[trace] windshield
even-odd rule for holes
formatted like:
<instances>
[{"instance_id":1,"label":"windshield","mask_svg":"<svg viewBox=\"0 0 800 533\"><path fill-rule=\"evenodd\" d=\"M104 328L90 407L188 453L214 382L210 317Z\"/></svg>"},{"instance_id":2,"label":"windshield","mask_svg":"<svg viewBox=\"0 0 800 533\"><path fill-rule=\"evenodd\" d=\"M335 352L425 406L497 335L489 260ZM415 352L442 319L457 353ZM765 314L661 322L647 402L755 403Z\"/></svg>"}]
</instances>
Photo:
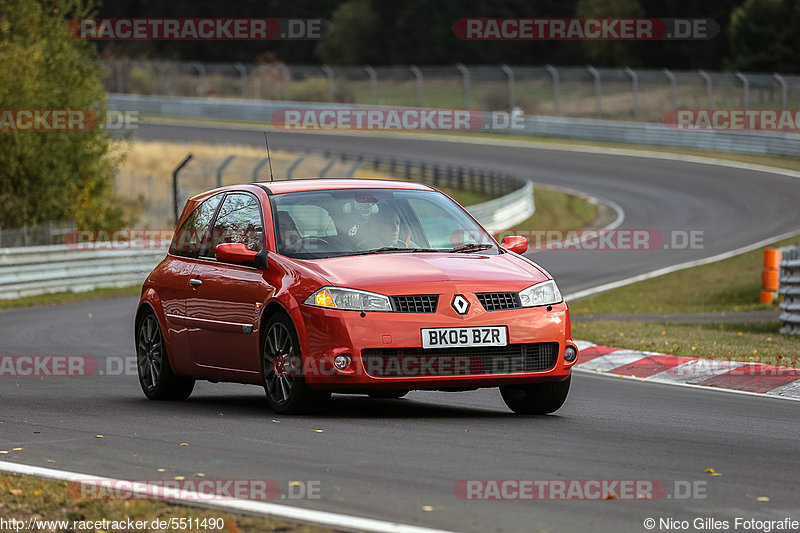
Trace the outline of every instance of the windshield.
<instances>
[{"instance_id":1,"label":"windshield","mask_svg":"<svg viewBox=\"0 0 800 533\"><path fill-rule=\"evenodd\" d=\"M286 256L303 259L309 259L378 253L426 252L430 253L463 252L499 253L493 239L459 206L445 195L436 191L377 189L348 189L289 193L273 196L277 251Z\"/></svg>"}]
</instances>

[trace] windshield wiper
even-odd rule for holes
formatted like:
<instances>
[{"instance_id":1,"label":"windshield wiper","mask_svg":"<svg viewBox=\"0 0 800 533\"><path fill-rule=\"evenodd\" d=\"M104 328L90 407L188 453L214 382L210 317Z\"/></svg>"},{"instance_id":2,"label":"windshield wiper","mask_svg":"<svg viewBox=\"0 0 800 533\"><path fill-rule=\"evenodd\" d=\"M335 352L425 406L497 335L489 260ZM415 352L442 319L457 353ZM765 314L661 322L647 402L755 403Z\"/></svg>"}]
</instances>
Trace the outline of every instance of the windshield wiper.
<instances>
[{"instance_id":1,"label":"windshield wiper","mask_svg":"<svg viewBox=\"0 0 800 533\"><path fill-rule=\"evenodd\" d=\"M491 244L482 244L468 243L470 244L459 245L447 251L453 253L470 253L476 251L480 251L489 249L495 247Z\"/></svg>"},{"instance_id":2,"label":"windshield wiper","mask_svg":"<svg viewBox=\"0 0 800 533\"><path fill-rule=\"evenodd\" d=\"M375 249L360 251L353 252L348 255L363 255L374 254L387 253L410 252L439 252L435 249L425 248L405 248L388 246Z\"/></svg>"}]
</instances>

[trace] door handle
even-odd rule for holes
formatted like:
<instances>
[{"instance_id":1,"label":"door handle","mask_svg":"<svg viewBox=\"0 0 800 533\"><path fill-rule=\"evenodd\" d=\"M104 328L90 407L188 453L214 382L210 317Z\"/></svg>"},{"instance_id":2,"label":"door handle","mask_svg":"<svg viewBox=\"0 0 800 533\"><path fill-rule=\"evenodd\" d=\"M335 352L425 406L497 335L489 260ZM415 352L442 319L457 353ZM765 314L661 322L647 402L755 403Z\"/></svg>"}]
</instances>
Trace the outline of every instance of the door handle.
<instances>
[{"instance_id":1,"label":"door handle","mask_svg":"<svg viewBox=\"0 0 800 533\"><path fill-rule=\"evenodd\" d=\"M194 287L197 287L202 285L202 280L193 278L189 280L189 284Z\"/></svg>"}]
</instances>

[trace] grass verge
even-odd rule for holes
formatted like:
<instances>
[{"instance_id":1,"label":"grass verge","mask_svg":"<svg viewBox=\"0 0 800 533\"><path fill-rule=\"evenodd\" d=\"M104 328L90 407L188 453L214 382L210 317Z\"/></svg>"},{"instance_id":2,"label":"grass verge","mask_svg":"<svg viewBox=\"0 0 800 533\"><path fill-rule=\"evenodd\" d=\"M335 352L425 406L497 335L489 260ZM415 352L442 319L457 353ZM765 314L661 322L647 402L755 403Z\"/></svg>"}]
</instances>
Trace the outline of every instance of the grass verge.
<instances>
[{"instance_id":1,"label":"grass verge","mask_svg":"<svg viewBox=\"0 0 800 533\"><path fill-rule=\"evenodd\" d=\"M138 500L123 500L91 501L77 500L68 494L68 483L25 476L0 475L0 515L7 522L12 518L27 524L31 519L53 521L95 521L102 520L126 522L130 519L134 521L144 521L151 525L153 520L190 519L192 524L202 523L204 519L212 519L215 526L220 524L219 519L224 521L223 529L191 527L180 531L218 531L231 533L248 532L319 533L335 531L330 529L312 525L298 524L266 517L234 514L188 506L180 506L158 501ZM73 531L72 525L66 528L50 523L53 527L33 528L38 531ZM148 527L134 531L143 532L171 530ZM97 527L90 531L101 531ZM120 531L128 530L123 526Z\"/></svg>"},{"instance_id":2,"label":"grass verge","mask_svg":"<svg viewBox=\"0 0 800 533\"><path fill-rule=\"evenodd\" d=\"M789 239L725 260L679 271L608 291L570 303L571 313L669 313L732 312L776 309L776 305L763 305L759 304L764 249L800 242L800 238Z\"/></svg>"},{"instance_id":3,"label":"grass verge","mask_svg":"<svg viewBox=\"0 0 800 533\"><path fill-rule=\"evenodd\" d=\"M629 349L648 351L684 356L757 362L782 366L796 367L800 365L800 336L782 335L778 333L780 322L749 323L683 324L648 322L617 322L597 321L586 323L573 323L573 335L578 338L599 344Z\"/></svg>"},{"instance_id":4,"label":"grass verge","mask_svg":"<svg viewBox=\"0 0 800 533\"><path fill-rule=\"evenodd\" d=\"M123 287L113 288L100 288L89 291L77 292L70 292L72 291L23 297L18 299L0 300L0 310L5 309L46 305L54 305L87 300L132 296L138 296L141 291L141 285Z\"/></svg>"}]
</instances>

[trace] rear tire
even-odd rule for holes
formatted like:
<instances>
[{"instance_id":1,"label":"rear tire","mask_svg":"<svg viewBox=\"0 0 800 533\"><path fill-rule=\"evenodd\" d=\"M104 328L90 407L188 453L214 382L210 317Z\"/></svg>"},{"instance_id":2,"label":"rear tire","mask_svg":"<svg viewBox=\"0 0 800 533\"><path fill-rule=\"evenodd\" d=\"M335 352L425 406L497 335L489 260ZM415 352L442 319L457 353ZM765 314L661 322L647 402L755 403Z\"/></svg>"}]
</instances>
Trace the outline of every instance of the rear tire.
<instances>
[{"instance_id":1,"label":"rear tire","mask_svg":"<svg viewBox=\"0 0 800 533\"><path fill-rule=\"evenodd\" d=\"M137 361L137 368L140 384L145 395L149 400L176 401L186 400L192 393L195 383L194 379L177 376L172 372L162 333L156 315L152 310L148 310L138 322L136 333Z\"/></svg>"},{"instance_id":2,"label":"rear tire","mask_svg":"<svg viewBox=\"0 0 800 533\"><path fill-rule=\"evenodd\" d=\"M501 394L507 406L514 412L518 414L536 414L541 415L556 412L564 403L570 390L571 375L564 381L538 383L521 386L508 386L500 387Z\"/></svg>"},{"instance_id":3,"label":"rear tire","mask_svg":"<svg viewBox=\"0 0 800 533\"><path fill-rule=\"evenodd\" d=\"M395 390L388 390L384 391L373 391L368 393L369 398L384 399L398 399L403 397L411 391L403 390L399 391Z\"/></svg>"},{"instance_id":4,"label":"rear tire","mask_svg":"<svg viewBox=\"0 0 800 533\"><path fill-rule=\"evenodd\" d=\"M309 388L302 376L302 358L299 341L292 322L285 314L275 313L269 318L264 327L265 332L262 339L261 361L262 381L269 404L277 414L300 414L316 411L324 405L332 394L328 391L319 391Z\"/></svg>"}]
</instances>

